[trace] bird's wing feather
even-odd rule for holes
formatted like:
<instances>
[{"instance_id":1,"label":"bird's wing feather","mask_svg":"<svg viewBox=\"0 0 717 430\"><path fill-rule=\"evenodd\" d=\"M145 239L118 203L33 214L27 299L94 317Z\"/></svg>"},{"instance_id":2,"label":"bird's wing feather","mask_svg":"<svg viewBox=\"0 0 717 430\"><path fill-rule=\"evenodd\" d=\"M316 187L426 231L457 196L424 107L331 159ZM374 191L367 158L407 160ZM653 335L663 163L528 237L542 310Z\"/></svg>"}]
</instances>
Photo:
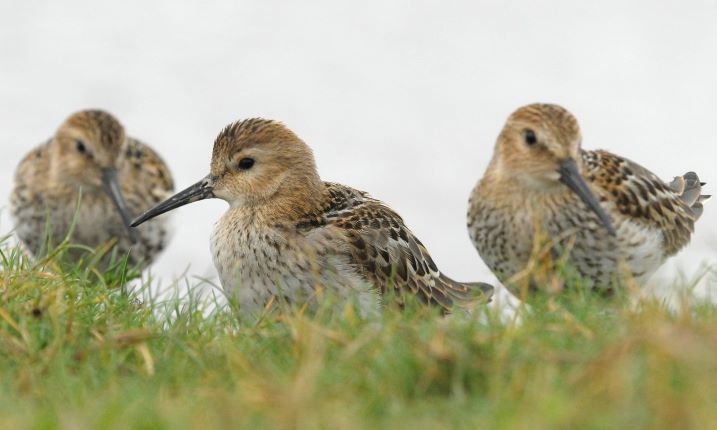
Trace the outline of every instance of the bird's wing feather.
<instances>
[{"instance_id":1,"label":"bird's wing feather","mask_svg":"<svg viewBox=\"0 0 717 430\"><path fill-rule=\"evenodd\" d=\"M128 137L125 150L120 161L121 169L119 173L125 198L131 199L135 196L140 196L144 199L149 198L149 202L128 202L132 207L143 208L152 204L156 204L168 198L174 192L174 183L170 170L160 156L149 146L136 139Z\"/></svg>"},{"instance_id":2,"label":"bird's wing feather","mask_svg":"<svg viewBox=\"0 0 717 430\"><path fill-rule=\"evenodd\" d=\"M338 184L326 183L327 199L323 209L322 220L325 224L324 228L338 230L349 244L344 251L353 266L363 276L384 294L391 293L402 303L404 294L415 295L423 302L439 306L446 312L457 303L481 299L486 300L492 293L492 286L481 283L462 283L454 281L440 272L425 247L404 224L403 220L398 214L381 202L360 191Z\"/></svg>"},{"instance_id":3,"label":"bird's wing feather","mask_svg":"<svg viewBox=\"0 0 717 430\"><path fill-rule=\"evenodd\" d=\"M693 171L682 177L688 184L677 190L677 183L673 186L664 182L653 173L636 163L627 159L605 151L583 151L583 159L587 168L586 175L588 181L610 195L616 209L625 216L647 227L658 229L662 232L665 255L673 255L689 242L691 234L694 230L694 224L701 211L701 204L708 196L693 197L694 193L700 194L701 184Z\"/></svg>"}]
</instances>

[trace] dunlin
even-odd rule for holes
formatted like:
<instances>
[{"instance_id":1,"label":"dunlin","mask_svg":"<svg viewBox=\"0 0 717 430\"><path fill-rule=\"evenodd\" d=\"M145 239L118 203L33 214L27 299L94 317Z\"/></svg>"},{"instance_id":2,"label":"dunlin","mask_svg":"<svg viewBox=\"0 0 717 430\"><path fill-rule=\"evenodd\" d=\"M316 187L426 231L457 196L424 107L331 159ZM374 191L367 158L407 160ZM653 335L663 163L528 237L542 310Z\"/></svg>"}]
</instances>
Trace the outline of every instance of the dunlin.
<instances>
[{"instance_id":1,"label":"dunlin","mask_svg":"<svg viewBox=\"0 0 717 430\"><path fill-rule=\"evenodd\" d=\"M21 160L16 172L14 189L11 198L11 211L16 223L16 234L32 254L40 255L52 244L56 245L70 234L69 242L92 248L103 247L118 256L129 254L129 263L141 267L151 262L166 245L168 238L166 220L157 220L138 229L129 226L130 220L148 206L164 200L173 193L173 182L169 170L162 160L148 145L125 135L124 127L109 113L98 110L85 110L73 114L60 126L53 137L33 150ZM79 256L80 250L75 248L69 252L73 258ZM109 263L109 253L105 261Z\"/></svg>"},{"instance_id":2,"label":"dunlin","mask_svg":"<svg viewBox=\"0 0 717 430\"><path fill-rule=\"evenodd\" d=\"M581 149L581 133L576 119L564 107L548 104L533 104L519 108L509 117L497 140L492 159L484 175L471 194L467 219L469 234L481 257L501 281L516 294L546 287L547 273L554 275L558 260L576 269L591 288L606 292L627 281L642 284L670 256L675 254L689 242L696 221L702 213L702 204L709 197L701 194L702 184L693 171L666 183L637 163L603 150L590 151Z\"/></svg>"},{"instance_id":3,"label":"dunlin","mask_svg":"<svg viewBox=\"0 0 717 430\"><path fill-rule=\"evenodd\" d=\"M215 139L209 176L151 209L132 222L135 226L177 207L206 198L221 198L231 206L216 225L210 240L211 252L225 293L237 298L242 311L254 313L274 301L300 305L318 302L313 299L323 292L329 292L341 301L354 297L363 312L373 312L387 293L401 305L408 295L448 312L454 305L489 299L493 288L488 284L456 282L441 273L422 244L404 224L402 218L386 205L362 192L340 184L323 182L317 172L312 151L301 139L281 123L263 119L249 119L228 125Z\"/></svg>"}]
</instances>

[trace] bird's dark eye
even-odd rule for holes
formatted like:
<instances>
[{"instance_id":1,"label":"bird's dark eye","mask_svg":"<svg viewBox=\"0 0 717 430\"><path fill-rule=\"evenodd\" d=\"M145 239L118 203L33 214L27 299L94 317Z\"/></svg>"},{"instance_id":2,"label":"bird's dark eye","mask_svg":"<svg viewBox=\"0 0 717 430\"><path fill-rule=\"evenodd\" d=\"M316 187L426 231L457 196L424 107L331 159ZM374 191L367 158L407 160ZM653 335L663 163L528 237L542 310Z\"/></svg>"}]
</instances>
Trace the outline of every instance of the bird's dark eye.
<instances>
[{"instance_id":1,"label":"bird's dark eye","mask_svg":"<svg viewBox=\"0 0 717 430\"><path fill-rule=\"evenodd\" d=\"M534 131L530 129L525 129L524 132L524 138L527 145L532 146L536 144L537 142L537 138Z\"/></svg>"},{"instance_id":2,"label":"bird's dark eye","mask_svg":"<svg viewBox=\"0 0 717 430\"><path fill-rule=\"evenodd\" d=\"M239 161L238 166L238 168L242 170L247 170L251 168L254 165L255 161L253 158L243 158Z\"/></svg>"},{"instance_id":3,"label":"bird's dark eye","mask_svg":"<svg viewBox=\"0 0 717 430\"><path fill-rule=\"evenodd\" d=\"M78 152L83 154L86 153L87 149L84 142L81 140L76 140L75 142L76 148Z\"/></svg>"}]
</instances>

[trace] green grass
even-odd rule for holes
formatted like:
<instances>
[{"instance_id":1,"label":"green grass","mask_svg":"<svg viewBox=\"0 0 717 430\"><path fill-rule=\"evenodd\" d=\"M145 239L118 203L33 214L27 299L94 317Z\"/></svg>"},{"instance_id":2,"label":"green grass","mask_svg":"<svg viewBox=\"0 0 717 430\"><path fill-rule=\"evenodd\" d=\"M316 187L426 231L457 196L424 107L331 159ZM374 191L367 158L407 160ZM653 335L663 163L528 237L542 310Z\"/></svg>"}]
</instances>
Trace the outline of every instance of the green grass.
<instances>
[{"instance_id":1,"label":"green grass","mask_svg":"<svg viewBox=\"0 0 717 430\"><path fill-rule=\"evenodd\" d=\"M413 428L717 428L717 306L696 302L671 311L658 302L646 299L635 305L580 295L538 300L530 311L521 312L521 323L503 320L493 309L474 317L456 316L444 318L419 307L401 313L389 308L377 318L362 320L350 308L339 314L323 311L307 316L298 310L269 315L254 323L243 322L226 306L210 313L191 297L170 300L148 299L149 282L145 280L138 294L124 292L122 267L108 273L85 267L61 268L51 258L36 262L26 261L16 249L3 251L0 296L0 428L119 428Z\"/></svg>"}]
</instances>

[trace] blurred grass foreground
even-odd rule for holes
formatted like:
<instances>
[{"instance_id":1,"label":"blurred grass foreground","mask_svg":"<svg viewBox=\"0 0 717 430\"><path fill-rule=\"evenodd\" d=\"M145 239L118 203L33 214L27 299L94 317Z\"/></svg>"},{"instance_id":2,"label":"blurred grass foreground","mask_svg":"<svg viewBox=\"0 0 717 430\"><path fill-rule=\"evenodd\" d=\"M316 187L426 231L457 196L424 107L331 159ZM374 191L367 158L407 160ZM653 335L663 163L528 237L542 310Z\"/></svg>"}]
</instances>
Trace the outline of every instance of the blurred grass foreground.
<instances>
[{"instance_id":1,"label":"blurred grass foreground","mask_svg":"<svg viewBox=\"0 0 717 430\"><path fill-rule=\"evenodd\" d=\"M672 310L656 299L610 300L576 294L542 299L518 312L519 318L507 321L495 307L486 307L473 314L444 317L416 305L402 312L389 308L374 318L360 319L350 306L341 314L320 311L310 315L299 309L266 315L258 321L244 323L231 306L218 304L209 310L194 294L162 300L152 295L152 280L140 277L131 293L125 287L126 268L120 265L101 273L90 261L71 267L54 263L57 253L37 262L26 259L17 248L5 247L2 252L0 326L0 428L74 429L307 428L347 429L370 428L426 429L455 428L717 428L717 309L714 304L684 300Z\"/></svg>"}]
</instances>

